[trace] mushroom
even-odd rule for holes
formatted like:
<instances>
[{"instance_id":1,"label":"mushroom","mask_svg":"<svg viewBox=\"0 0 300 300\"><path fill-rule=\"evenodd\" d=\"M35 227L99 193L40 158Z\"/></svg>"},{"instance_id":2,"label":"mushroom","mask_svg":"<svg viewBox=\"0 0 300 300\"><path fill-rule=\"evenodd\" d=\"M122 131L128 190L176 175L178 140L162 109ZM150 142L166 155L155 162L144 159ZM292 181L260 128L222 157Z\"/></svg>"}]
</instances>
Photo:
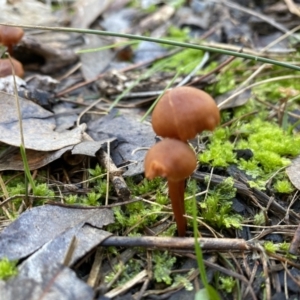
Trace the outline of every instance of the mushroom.
<instances>
[{"instance_id":1,"label":"mushroom","mask_svg":"<svg viewBox=\"0 0 300 300\"><path fill-rule=\"evenodd\" d=\"M192 87L182 86L166 91L154 109L152 116L152 125L156 134L162 137L166 137L178 139L184 141L195 138L196 134L206 130L213 130L218 124L220 120L219 110L216 104L210 95L203 91Z\"/></svg>"},{"instance_id":2,"label":"mushroom","mask_svg":"<svg viewBox=\"0 0 300 300\"><path fill-rule=\"evenodd\" d=\"M167 178L169 191L169 196L171 200L172 207L177 225L178 232L179 236L185 236L187 222L184 216L185 212L184 201L185 179L192 174L196 167L197 163L195 154L191 148L184 142L174 139L167 138L155 144L147 153L144 161L145 169L145 175L149 180L159 176Z\"/></svg>"},{"instance_id":3,"label":"mushroom","mask_svg":"<svg viewBox=\"0 0 300 300\"><path fill-rule=\"evenodd\" d=\"M152 125L156 134L166 139L151 148L147 154L145 160L145 176L150 179L159 176L168 178L169 193L175 218L177 224L179 236L184 236L186 229L186 220L183 216L185 212L184 203L184 199L185 179L193 172L196 167L196 158L194 153L187 144L187 140L194 138L199 133L205 130L213 130L218 124L220 120L219 110L216 104L210 95L203 91L192 87L182 86L166 91L154 109L152 116Z\"/></svg>"},{"instance_id":4,"label":"mushroom","mask_svg":"<svg viewBox=\"0 0 300 300\"><path fill-rule=\"evenodd\" d=\"M13 58L11 58L11 63L9 59L0 59L0 77L5 77L13 74L12 70L12 66L13 65L15 73L15 75L21 78L24 76L24 70L22 64L17 60ZM12 65L10 64L12 63Z\"/></svg>"},{"instance_id":5,"label":"mushroom","mask_svg":"<svg viewBox=\"0 0 300 300\"><path fill-rule=\"evenodd\" d=\"M8 48L8 51L11 56L12 54L12 50L14 45L18 43L21 39L23 37L24 33L23 29L16 27L12 27L8 26L0 25L0 43L1 43Z\"/></svg>"}]
</instances>

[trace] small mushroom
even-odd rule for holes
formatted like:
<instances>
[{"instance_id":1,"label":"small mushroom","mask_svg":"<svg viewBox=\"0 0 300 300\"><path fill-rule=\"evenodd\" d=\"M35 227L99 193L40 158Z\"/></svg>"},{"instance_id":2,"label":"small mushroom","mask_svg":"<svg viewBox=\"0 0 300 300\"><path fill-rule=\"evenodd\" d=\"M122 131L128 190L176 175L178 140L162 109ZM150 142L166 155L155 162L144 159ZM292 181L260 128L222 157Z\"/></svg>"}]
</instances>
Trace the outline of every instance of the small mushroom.
<instances>
[{"instance_id":1,"label":"small mushroom","mask_svg":"<svg viewBox=\"0 0 300 300\"><path fill-rule=\"evenodd\" d=\"M0 25L0 43L1 43L8 48L8 51L11 56L12 54L12 50L14 45L15 45L20 41L24 34L24 33L23 29L16 27L12 27L8 26Z\"/></svg>"},{"instance_id":2,"label":"small mushroom","mask_svg":"<svg viewBox=\"0 0 300 300\"><path fill-rule=\"evenodd\" d=\"M185 212L184 201L185 179L192 174L196 167L197 163L195 154L191 148L185 143L179 140L166 138L156 144L147 152L144 163L145 167L145 175L149 180L159 176L167 178L169 191L169 196L171 200L172 207L177 225L178 232L179 236L184 236L186 231L187 222L184 216Z\"/></svg>"},{"instance_id":3,"label":"small mushroom","mask_svg":"<svg viewBox=\"0 0 300 300\"><path fill-rule=\"evenodd\" d=\"M5 77L13 74L12 70L12 66L13 65L15 73L15 75L21 78L24 76L24 70L22 64L17 60L13 58L11 58L11 63L9 59L0 59L0 77ZM12 63L12 65L10 64Z\"/></svg>"},{"instance_id":4,"label":"small mushroom","mask_svg":"<svg viewBox=\"0 0 300 300\"><path fill-rule=\"evenodd\" d=\"M192 87L182 86L166 91L154 109L152 116L152 125L156 134L162 137L166 137L178 139L184 141L195 138L196 134L206 130L213 130L218 124L220 120L219 110L216 104L210 95L203 91Z\"/></svg>"}]
</instances>

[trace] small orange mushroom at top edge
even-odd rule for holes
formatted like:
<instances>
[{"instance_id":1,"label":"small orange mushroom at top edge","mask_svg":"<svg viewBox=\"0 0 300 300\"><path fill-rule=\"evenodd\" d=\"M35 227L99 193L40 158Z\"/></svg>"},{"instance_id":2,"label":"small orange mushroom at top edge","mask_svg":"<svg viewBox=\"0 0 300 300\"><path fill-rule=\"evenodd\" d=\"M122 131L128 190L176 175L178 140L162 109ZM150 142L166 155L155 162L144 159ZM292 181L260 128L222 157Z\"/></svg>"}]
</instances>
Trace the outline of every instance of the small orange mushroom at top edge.
<instances>
[{"instance_id":1,"label":"small orange mushroom at top edge","mask_svg":"<svg viewBox=\"0 0 300 300\"><path fill-rule=\"evenodd\" d=\"M184 216L185 212L184 199L185 179L192 174L195 169L196 169L197 161L195 154L188 144L178 140L166 138L156 144L147 152L144 163L145 169L145 175L149 180L159 176L167 178L169 191L169 196L171 200L172 207L177 225L178 232L179 236L184 236L186 231L187 222Z\"/></svg>"},{"instance_id":2,"label":"small orange mushroom at top edge","mask_svg":"<svg viewBox=\"0 0 300 300\"><path fill-rule=\"evenodd\" d=\"M9 54L12 55L12 50L14 45L15 45L20 41L24 34L24 33L23 29L16 27L12 27L8 26L0 25L0 43L7 47L8 49Z\"/></svg>"},{"instance_id":3,"label":"small orange mushroom at top edge","mask_svg":"<svg viewBox=\"0 0 300 300\"><path fill-rule=\"evenodd\" d=\"M220 123L220 115L219 110L215 102L210 95L203 91L192 87L183 86L181 87L177 87L167 91L165 93L155 107L152 116L152 125L155 133L160 136L178 139L185 141L192 139L199 133L205 130L209 130L211 131Z\"/></svg>"},{"instance_id":4,"label":"small orange mushroom at top edge","mask_svg":"<svg viewBox=\"0 0 300 300\"><path fill-rule=\"evenodd\" d=\"M12 67L13 64L15 75L21 78L24 77L24 71L23 67L21 63L15 59L11 57L11 62L8 58L6 59L0 59L0 77L5 77L13 74Z\"/></svg>"}]
</instances>

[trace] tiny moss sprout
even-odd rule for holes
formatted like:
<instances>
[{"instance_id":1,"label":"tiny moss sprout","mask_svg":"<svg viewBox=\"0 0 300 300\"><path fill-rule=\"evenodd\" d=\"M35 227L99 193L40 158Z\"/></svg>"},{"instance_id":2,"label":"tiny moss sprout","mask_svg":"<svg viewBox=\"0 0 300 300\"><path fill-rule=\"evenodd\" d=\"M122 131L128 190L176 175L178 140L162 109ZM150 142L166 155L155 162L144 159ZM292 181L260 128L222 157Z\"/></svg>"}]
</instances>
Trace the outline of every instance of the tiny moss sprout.
<instances>
[{"instance_id":1,"label":"tiny moss sprout","mask_svg":"<svg viewBox=\"0 0 300 300\"><path fill-rule=\"evenodd\" d=\"M138 196L142 195L159 190L160 186L161 186L162 180L162 179L158 177L151 180L149 180L145 178L139 183L137 184L130 178L129 177L126 181L129 188L131 192L134 196Z\"/></svg>"},{"instance_id":2,"label":"tiny moss sprout","mask_svg":"<svg viewBox=\"0 0 300 300\"><path fill-rule=\"evenodd\" d=\"M0 280L6 280L18 274L18 271L16 265L17 265L17 261L10 261L6 258L4 258L0 260Z\"/></svg>"},{"instance_id":3,"label":"tiny moss sprout","mask_svg":"<svg viewBox=\"0 0 300 300\"><path fill-rule=\"evenodd\" d=\"M232 277L228 276L221 276L219 277L220 283L219 287L227 293L232 293L234 288L236 284L236 280Z\"/></svg>"},{"instance_id":4,"label":"tiny moss sprout","mask_svg":"<svg viewBox=\"0 0 300 300\"><path fill-rule=\"evenodd\" d=\"M285 240L283 243L279 243L278 245L279 247L279 251L283 252L286 258L289 259L296 260L297 258L297 256L295 255L291 255L293 254L289 253L290 243L287 243Z\"/></svg>"},{"instance_id":5,"label":"tiny moss sprout","mask_svg":"<svg viewBox=\"0 0 300 300\"><path fill-rule=\"evenodd\" d=\"M95 191L91 191L93 192L88 193L83 201L84 204L90 206L95 206L99 205L99 200L101 196L101 194L95 192Z\"/></svg>"},{"instance_id":6,"label":"tiny moss sprout","mask_svg":"<svg viewBox=\"0 0 300 300\"><path fill-rule=\"evenodd\" d=\"M135 277L142 269L142 267L139 261L134 259L130 259L126 264L120 263L114 267L114 271L110 272L106 277L105 275L105 281L108 283L112 281L115 277L116 273L122 270L122 273L118 280L114 283L113 287L117 287L123 285L131 279Z\"/></svg>"},{"instance_id":7,"label":"tiny moss sprout","mask_svg":"<svg viewBox=\"0 0 300 300\"><path fill-rule=\"evenodd\" d=\"M103 178L105 175L105 170L102 168L97 164L94 169L88 169L88 172L92 178L96 177L100 178L98 177Z\"/></svg>"},{"instance_id":8,"label":"tiny moss sprout","mask_svg":"<svg viewBox=\"0 0 300 300\"><path fill-rule=\"evenodd\" d=\"M79 202L79 198L77 194L71 194L67 196L66 196L64 200L65 200L66 203L72 205L70 204L75 204Z\"/></svg>"},{"instance_id":9,"label":"tiny moss sprout","mask_svg":"<svg viewBox=\"0 0 300 300\"><path fill-rule=\"evenodd\" d=\"M236 87L236 85L237 79L236 81L238 71L236 70L240 67L243 66L243 60L241 59L235 59L235 60L225 67L217 77L216 83L210 87L208 87L207 91L215 95L221 95L232 90ZM205 74L216 68L218 66L218 62L214 61L205 69L204 68L203 74ZM244 74L244 68L240 71Z\"/></svg>"},{"instance_id":10,"label":"tiny moss sprout","mask_svg":"<svg viewBox=\"0 0 300 300\"><path fill-rule=\"evenodd\" d=\"M276 192L280 193L284 193L288 194L292 192L293 192L294 188L289 180L285 179L281 180L277 180L275 184L274 183L274 188Z\"/></svg>"},{"instance_id":11,"label":"tiny moss sprout","mask_svg":"<svg viewBox=\"0 0 300 300\"><path fill-rule=\"evenodd\" d=\"M200 203L201 211L201 215L207 223L211 224L219 228L225 227L226 228L241 228L242 215L241 216L232 212L232 200L235 196L236 192L236 188L233 187L233 179L229 177L221 183L214 188L214 190L210 190L208 195L204 201Z\"/></svg>"},{"instance_id":12,"label":"tiny moss sprout","mask_svg":"<svg viewBox=\"0 0 300 300\"><path fill-rule=\"evenodd\" d=\"M183 50L175 54L168 58L163 59L167 62L163 68L163 71L178 71L178 66L184 66L183 71L185 73L189 73L193 71L193 70L202 59L203 57L203 51L195 49L183 49ZM169 39L175 40L180 42L184 42L190 40L189 34L190 30L186 27L182 29L174 26L170 26L166 38ZM169 48L171 47L167 45L163 45L163 47ZM159 63L154 63L154 65L158 65Z\"/></svg>"},{"instance_id":13,"label":"tiny moss sprout","mask_svg":"<svg viewBox=\"0 0 300 300\"><path fill-rule=\"evenodd\" d=\"M271 241L266 241L263 245L264 249L268 252L271 253L275 253L277 250L278 252L279 246L278 244L275 244Z\"/></svg>"},{"instance_id":14,"label":"tiny moss sprout","mask_svg":"<svg viewBox=\"0 0 300 300\"><path fill-rule=\"evenodd\" d=\"M160 236L164 236L171 237L175 236L175 235L177 228L176 224L172 224L160 234Z\"/></svg>"},{"instance_id":15,"label":"tiny moss sprout","mask_svg":"<svg viewBox=\"0 0 300 300\"><path fill-rule=\"evenodd\" d=\"M254 219L253 221L254 225L264 225L266 220L265 221L265 216L263 212L262 211L254 215Z\"/></svg>"},{"instance_id":16,"label":"tiny moss sprout","mask_svg":"<svg viewBox=\"0 0 300 300\"><path fill-rule=\"evenodd\" d=\"M156 251L153 253L154 269L154 277L157 282L163 282L169 285L173 282L170 276L171 272L171 269L176 261L176 257L169 255L168 251L162 252Z\"/></svg>"},{"instance_id":17,"label":"tiny moss sprout","mask_svg":"<svg viewBox=\"0 0 300 300\"><path fill-rule=\"evenodd\" d=\"M49 189L47 184L45 183L39 183L41 184L36 184L36 188L34 192L35 197L36 196L53 197L55 195L54 191Z\"/></svg>"},{"instance_id":18,"label":"tiny moss sprout","mask_svg":"<svg viewBox=\"0 0 300 300\"><path fill-rule=\"evenodd\" d=\"M229 138L228 133L225 129L221 128L215 130L211 138L210 143L205 151L199 155L198 159L199 159L201 163L211 164L212 166L221 167L225 167L232 163L236 163L235 153L233 152L234 146L231 142L228 141Z\"/></svg>"},{"instance_id":19,"label":"tiny moss sprout","mask_svg":"<svg viewBox=\"0 0 300 300\"><path fill-rule=\"evenodd\" d=\"M162 194L159 190L156 194L156 201L158 204L165 205L169 203L169 199L168 199L167 195Z\"/></svg>"},{"instance_id":20,"label":"tiny moss sprout","mask_svg":"<svg viewBox=\"0 0 300 300\"><path fill-rule=\"evenodd\" d=\"M174 281L172 285L172 287L176 288L177 286L182 284L187 291L192 291L193 289L193 285L190 280L189 280L185 277L181 275L176 275L174 279ZM194 270L193 268L189 273L193 272Z\"/></svg>"}]
</instances>

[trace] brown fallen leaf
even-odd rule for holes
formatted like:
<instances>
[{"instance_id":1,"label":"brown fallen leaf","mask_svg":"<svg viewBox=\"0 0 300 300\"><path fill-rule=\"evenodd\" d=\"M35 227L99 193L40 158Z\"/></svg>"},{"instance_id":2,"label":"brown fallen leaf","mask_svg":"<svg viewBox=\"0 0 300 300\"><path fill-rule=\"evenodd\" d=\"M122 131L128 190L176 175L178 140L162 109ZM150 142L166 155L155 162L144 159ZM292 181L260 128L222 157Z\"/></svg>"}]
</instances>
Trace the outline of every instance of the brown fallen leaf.
<instances>
[{"instance_id":1,"label":"brown fallen leaf","mask_svg":"<svg viewBox=\"0 0 300 300\"><path fill-rule=\"evenodd\" d=\"M43 252L42 248L48 243L53 243L57 246L60 245L62 253L58 254L54 249L52 254L58 262L62 263L70 242L74 235L79 241L73 260L79 257L88 251L90 247L94 247L97 242L101 241L103 236L107 237L111 233L105 232L93 231L94 228L100 229L104 226L113 223L114 219L112 210L95 208L96 209L89 209L69 208L57 206L46 205L33 208L24 212L21 216L2 231L0 235L0 259L6 257L11 260L17 260L29 256L38 250ZM84 224L90 224L87 226Z\"/></svg>"},{"instance_id":2,"label":"brown fallen leaf","mask_svg":"<svg viewBox=\"0 0 300 300\"><path fill-rule=\"evenodd\" d=\"M106 139L102 141L84 141L74 146L71 145L55 151L44 151L26 150L26 155L30 170L35 170L40 168L60 158L64 154L69 151L71 156L82 155L87 156L94 157L96 156L96 152L100 149L102 145L109 141L110 142L114 140L113 138L111 139ZM11 170L15 170L20 171L24 170L24 166L22 158L20 153L20 149L15 147L11 147L1 153L0 158L0 171Z\"/></svg>"},{"instance_id":3,"label":"brown fallen leaf","mask_svg":"<svg viewBox=\"0 0 300 300\"><path fill-rule=\"evenodd\" d=\"M291 164L286 170L286 172L290 180L295 187L299 190L300 190L300 156L299 156L294 159L293 159Z\"/></svg>"},{"instance_id":4,"label":"brown fallen leaf","mask_svg":"<svg viewBox=\"0 0 300 300\"><path fill-rule=\"evenodd\" d=\"M0 287L0 291L1 299L10 300L16 300L14 299L23 300L53 299L68 300L82 300L80 299L90 300L94 299L94 291L84 282L77 277L74 271L60 264L51 263L42 265L43 269L39 275L42 280L40 283L36 280L19 275L6 282L1 282ZM71 289L65 288L72 285Z\"/></svg>"},{"instance_id":5,"label":"brown fallen leaf","mask_svg":"<svg viewBox=\"0 0 300 300\"><path fill-rule=\"evenodd\" d=\"M54 151L68 146L77 144L81 142L83 138L83 132L85 131L86 125L82 124L78 127L72 130L57 133L55 130L56 125L54 117L52 113L44 109L38 105L28 100L19 97L22 114L22 119L25 144L26 149L30 149L40 151ZM14 146L19 147L21 143L20 137L19 122L15 100L15 96L0 92L0 118L0 142Z\"/></svg>"}]
</instances>

